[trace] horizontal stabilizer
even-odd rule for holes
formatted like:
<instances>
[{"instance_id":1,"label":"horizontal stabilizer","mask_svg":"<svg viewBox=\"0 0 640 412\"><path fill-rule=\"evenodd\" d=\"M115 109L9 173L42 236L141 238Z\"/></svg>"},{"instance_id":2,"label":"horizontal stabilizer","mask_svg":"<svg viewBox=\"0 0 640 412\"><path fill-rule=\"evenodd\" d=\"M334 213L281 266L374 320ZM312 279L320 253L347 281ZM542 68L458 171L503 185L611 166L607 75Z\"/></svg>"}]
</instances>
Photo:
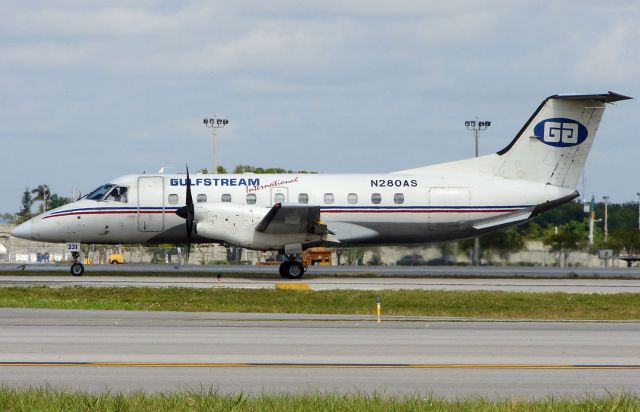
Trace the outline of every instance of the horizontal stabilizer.
<instances>
[{"instance_id":1,"label":"horizontal stabilizer","mask_svg":"<svg viewBox=\"0 0 640 412\"><path fill-rule=\"evenodd\" d=\"M604 94L558 94L550 97L550 98L566 100L590 100L601 101L605 103L613 103L619 101L632 99L632 97L625 96L614 92L609 91L608 93Z\"/></svg>"},{"instance_id":2,"label":"horizontal stabilizer","mask_svg":"<svg viewBox=\"0 0 640 412\"><path fill-rule=\"evenodd\" d=\"M493 218L473 224L473 229L481 230L489 228L496 228L502 226L510 226L516 224L522 223L546 211L557 207L563 204L571 201L579 196L579 193L576 191L571 194L560 198L545 202L529 208Z\"/></svg>"},{"instance_id":3,"label":"horizontal stabilizer","mask_svg":"<svg viewBox=\"0 0 640 412\"><path fill-rule=\"evenodd\" d=\"M502 215L495 219L490 219L473 225L473 228L479 230L501 226L511 225L528 220L532 216L533 208L529 208L525 210L521 210L510 214Z\"/></svg>"}]
</instances>

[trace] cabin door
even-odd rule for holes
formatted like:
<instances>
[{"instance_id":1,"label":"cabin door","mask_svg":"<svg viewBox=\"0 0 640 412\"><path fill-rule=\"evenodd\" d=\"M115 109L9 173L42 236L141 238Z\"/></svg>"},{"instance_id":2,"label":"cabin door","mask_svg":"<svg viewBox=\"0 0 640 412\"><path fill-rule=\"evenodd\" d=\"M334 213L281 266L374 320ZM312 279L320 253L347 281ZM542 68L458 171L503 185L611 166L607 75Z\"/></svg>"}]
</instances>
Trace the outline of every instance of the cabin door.
<instances>
[{"instance_id":1,"label":"cabin door","mask_svg":"<svg viewBox=\"0 0 640 412\"><path fill-rule=\"evenodd\" d=\"M148 232L159 232L164 230L164 183L162 177L140 177L138 180L138 225L139 231Z\"/></svg>"}]
</instances>

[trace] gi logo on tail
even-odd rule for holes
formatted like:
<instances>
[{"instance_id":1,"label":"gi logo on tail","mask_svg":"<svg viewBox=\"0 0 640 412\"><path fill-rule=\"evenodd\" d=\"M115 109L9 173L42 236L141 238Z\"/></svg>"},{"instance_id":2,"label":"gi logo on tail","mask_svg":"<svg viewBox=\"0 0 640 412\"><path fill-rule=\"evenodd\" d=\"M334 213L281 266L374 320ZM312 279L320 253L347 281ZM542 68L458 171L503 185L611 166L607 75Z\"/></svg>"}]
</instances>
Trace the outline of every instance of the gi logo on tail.
<instances>
[{"instance_id":1,"label":"gi logo on tail","mask_svg":"<svg viewBox=\"0 0 640 412\"><path fill-rule=\"evenodd\" d=\"M557 147L568 147L578 145L585 141L588 135L588 131L586 127L580 123L574 120L566 118L551 118L539 122L534 128L534 133L537 139L546 144Z\"/></svg>"}]
</instances>

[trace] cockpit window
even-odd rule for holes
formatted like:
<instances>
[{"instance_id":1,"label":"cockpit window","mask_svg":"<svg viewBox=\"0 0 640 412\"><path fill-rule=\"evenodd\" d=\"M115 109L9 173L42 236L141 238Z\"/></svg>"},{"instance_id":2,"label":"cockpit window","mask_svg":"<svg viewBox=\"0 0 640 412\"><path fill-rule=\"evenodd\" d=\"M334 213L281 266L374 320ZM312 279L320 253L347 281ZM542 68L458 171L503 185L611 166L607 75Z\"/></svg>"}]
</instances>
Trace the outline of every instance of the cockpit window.
<instances>
[{"instance_id":1,"label":"cockpit window","mask_svg":"<svg viewBox=\"0 0 640 412\"><path fill-rule=\"evenodd\" d=\"M115 186L109 193L105 199L105 200L118 202L127 203L127 188L125 187L119 186Z\"/></svg>"},{"instance_id":2,"label":"cockpit window","mask_svg":"<svg viewBox=\"0 0 640 412\"><path fill-rule=\"evenodd\" d=\"M115 186L110 184L106 184L104 185L99 187L87 195L86 194L86 199L95 200L100 200Z\"/></svg>"}]
</instances>

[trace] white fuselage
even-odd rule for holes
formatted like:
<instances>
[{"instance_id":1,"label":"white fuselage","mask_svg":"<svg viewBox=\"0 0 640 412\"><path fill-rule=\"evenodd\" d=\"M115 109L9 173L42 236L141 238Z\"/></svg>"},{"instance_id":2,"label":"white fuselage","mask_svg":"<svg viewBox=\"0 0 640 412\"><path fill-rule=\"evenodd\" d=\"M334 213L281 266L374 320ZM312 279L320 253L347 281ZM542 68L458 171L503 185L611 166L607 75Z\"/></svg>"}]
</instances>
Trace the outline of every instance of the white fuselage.
<instances>
[{"instance_id":1,"label":"white fuselage","mask_svg":"<svg viewBox=\"0 0 640 412\"><path fill-rule=\"evenodd\" d=\"M453 240L476 235L498 228L490 225L485 229L473 229L473 225L479 222L490 221L570 194L573 190L539 183L488 176L421 174L359 174L329 175L307 174L267 175L248 174L236 175L191 175L191 185L194 203L244 204L246 208L265 210L276 203L318 205L321 211L321 219L342 244L413 244ZM123 176L109 183L127 189L127 196L119 201L82 199L47 212L32 220L31 239L53 242L111 243L179 243L185 241L185 221L174 212L185 203L186 175L144 174ZM224 222L234 228L241 227L243 222L233 220L233 215ZM211 242L217 239L195 237L195 241ZM256 249L269 249L257 244Z\"/></svg>"}]
</instances>

